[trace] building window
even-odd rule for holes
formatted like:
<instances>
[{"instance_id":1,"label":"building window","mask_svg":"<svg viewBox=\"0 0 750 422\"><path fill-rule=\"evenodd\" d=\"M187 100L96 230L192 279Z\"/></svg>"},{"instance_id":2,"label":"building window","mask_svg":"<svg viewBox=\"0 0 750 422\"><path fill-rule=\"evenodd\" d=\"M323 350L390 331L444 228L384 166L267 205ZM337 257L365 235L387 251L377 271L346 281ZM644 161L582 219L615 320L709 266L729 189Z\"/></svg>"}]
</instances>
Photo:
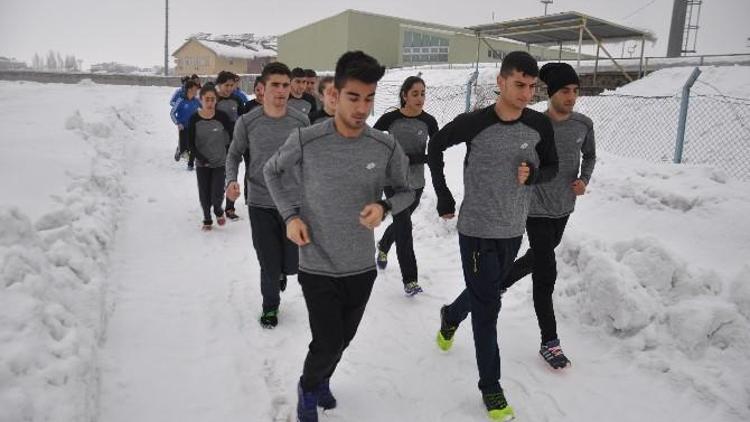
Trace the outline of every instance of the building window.
<instances>
[{"instance_id":1,"label":"building window","mask_svg":"<svg viewBox=\"0 0 750 422\"><path fill-rule=\"evenodd\" d=\"M449 39L430 34L413 31L404 31L404 39L402 47L402 60L404 64L446 63L448 62L449 48Z\"/></svg>"}]
</instances>

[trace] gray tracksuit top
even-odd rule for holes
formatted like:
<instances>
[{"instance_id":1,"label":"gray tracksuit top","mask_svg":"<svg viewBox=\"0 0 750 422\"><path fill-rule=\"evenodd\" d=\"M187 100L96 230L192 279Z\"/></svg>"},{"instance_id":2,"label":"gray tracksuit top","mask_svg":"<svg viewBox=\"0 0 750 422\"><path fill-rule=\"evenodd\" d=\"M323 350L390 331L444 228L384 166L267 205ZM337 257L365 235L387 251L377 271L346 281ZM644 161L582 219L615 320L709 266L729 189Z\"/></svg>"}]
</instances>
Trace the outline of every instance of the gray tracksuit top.
<instances>
[{"instance_id":1,"label":"gray tracksuit top","mask_svg":"<svg viewBox=\"0 0 750 422\"><path fill-rule=\"evenodd\" d=\"M555 143L559 159L559 170L557 176L548 183L534 185L529 213L529 217L561 218L569 215L574 211L576 196L571 187L572 182L579 178L588 184L595 166L596 156L593 123L587 116L574 112L568 119L558 122L552 121L555 137Z\"/></svg>"},{"instance_id":2,"label":"gray tracksuit top","mask_svg":"<svg viewBox=\"0 0 750 422\"><path fill-rule=\"evenodd\" d=\"M424 165L427 161L426 151L428 138L432 137L438 130L437 120L430 114L423 112L418 116L412 117L405 116L400 110L393 110L380 117L373 127L391 134L399 143L409 159L410 167L410 180L412 188L418 189L425 187Z\"/></svg>"},{"instance_id":3,"label":"gray tracksuit top","mask_svg":"<svg viewBox=\"0 0 750 422\"><path fill-rule=\"evenodd\" d=\"M276 208L275 204L268 191L263 174L263 166L274 153L281 147L292 132L301 127L309 126L309 121L306 115L292 108L287 107L287 114L279 118L273 118L265 115L263 107L256 107L246 114L240 116L235 125L233 140L226 158L226 184L237 180L238 170L244 151L249 150L249 165L247 170L245 183L248 188L248 205L265 208ZM285 178L284 183L292 186L295 182L287 182ZM291 173L288 177L294 177Z\"/></svg>"},{"instance_id":4,"label":"gray tracksuit top","mask_svg":"<svg viewBox=\"0 0 750 422\"><path fill-rule=\"evenodd\" d=\"M428 161L438 202L438 214L443 215L455 212L455 201L445 182L443 152L450 146L464 142L468 145L464 165L464 196L459 215L457 227L461 234L473 237L495 239L513 238L524 234L532 188L528 185L546 182L554 178L558 170L558 161L551 122L544 114L525 108L518 120L506 122L499 119L494 104L483 109L460 115L448 124L433 137L428 148ZM517 184L517 169L524 160L532 170L525 186Z\"/></svg>"},{"instance_id":5,"label":"gray tracksuit top","mask_svg":"<svg viewBox=\"0 0 750 422\"><path fill-rule=\"evenodd\" d=\"M202 118L198 112L192 115L186 128L187 132L189 149L195 154L197 167L204 167L219 168L225 165L227 154L227 148L230 143L232 138L233 126L228 116L223 112L216 110L214 117L209 119Z\"/></svg>"},{"instance_id":6,"label":"gray tracksuit top","mask_svg":"<svg viewBox=\"0 0 750 422\"><path fill-rule=\"evenodd\" d=\"M233 94L228 97L217 96L216 109L225 113L229 117L232 122L235 122L244 109L244 105L242 99Z\"/></svg>"},{"instance_id":7,"label":"gray tracksuit top","mask_svg":"<svg viewBox=\"0 0 750 422\"><path fill-rule=\"evenodd\" d=\"M309 115L317 110L316 102L314 97L308 93L306 91L299 99L290 94L288 101L288 106L297 110L307 115Z\"/></svg>"},{"instance_id":8,"label":"gray tracksuit top","mask_svg":"<svg viewBox=\"0 0 750 422\"><path fill-rule=\"evenodd\" d=\"M397 142L390 136L367 126L359 137L351 139L345 138L336 132L333 118L324 122L292 132L285 144L268 162L264 169L267 185L285 222L297 215L308 225L311 243L300 248L299 270L309 273L333 277L344 277L374 270L375 241L373 232L360 224L359 215L364 206L381 200L384 186L391 186L396 194L388 200L394 215L410 206L415 196L408 183L408 160ZM289 189L282 181L286 173L300 171L300 205L296 203L296 197L288 194Z\"/></svg>"}]
</instances>

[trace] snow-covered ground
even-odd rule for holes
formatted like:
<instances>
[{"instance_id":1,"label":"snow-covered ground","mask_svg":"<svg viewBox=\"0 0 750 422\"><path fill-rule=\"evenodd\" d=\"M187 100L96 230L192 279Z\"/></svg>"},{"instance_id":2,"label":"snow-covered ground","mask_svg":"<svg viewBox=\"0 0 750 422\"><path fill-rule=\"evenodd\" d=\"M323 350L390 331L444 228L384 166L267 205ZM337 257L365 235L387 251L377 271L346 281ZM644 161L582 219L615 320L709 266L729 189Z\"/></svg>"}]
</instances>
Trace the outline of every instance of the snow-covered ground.
<instances>
[{"instance_id":1,"label":"snow-covered ground","mask_svg":"<svg viewBox=\"0 0 750 422\"><path fill-rule=\"evenodd\" d=\"M2 163L0 225L0 421L291 421L295 402L295 386L310 337L301 288L292 280L282 299L281 323L275 331L262 330L257 322L260 305L258 267L251 244L246 212L240 209L241 220L209 233L201 233L195 176L171 159L177 134L167 116L170 88L0 83L0 118L7 130L0 140ZM538 333L527 278L505 296L499 325L504 387L520 421L742 421L750 419L750 234L750 185L709 167L650 163L601 152L589 193L580 200L558 252L559 278L555 298L562 344L575 365L565 372L548 371L537 355ZM485 417L476 385L474 352L469 325L460 327L452 351L441 353L434 344L440 305L451 300L462 287L455 224L436 218L434 193L429 187L415 216L415 245L425 293L414 298L403 297L396 259L379 277L363 322L331 385L340 405L321 419L336 421L482 421ZM462 146L449 150L448 178L458 200L461 196ZM39 116L39 97L64 107L49 107ZM378 108L393 100L379 97Z\"/></svg>"}]
</instances>

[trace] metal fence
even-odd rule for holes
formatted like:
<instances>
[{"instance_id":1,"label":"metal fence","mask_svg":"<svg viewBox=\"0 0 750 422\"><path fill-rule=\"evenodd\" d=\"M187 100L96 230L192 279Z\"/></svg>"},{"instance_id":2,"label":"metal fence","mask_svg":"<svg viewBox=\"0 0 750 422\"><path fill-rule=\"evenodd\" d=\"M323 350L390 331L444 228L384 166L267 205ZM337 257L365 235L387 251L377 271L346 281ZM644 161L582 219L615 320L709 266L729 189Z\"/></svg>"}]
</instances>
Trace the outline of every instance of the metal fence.
<instances>
[{"instance_id":1,"label":"metal fence","mask_svg":"<svg viewBox=\"0 0 750 422\"><path fill-rule=\"evenodd\" d=\"M590 117L594 121L598 149L618 155L652 161L673 162L677 140L681 95L654 97L606 94L579 97L575 110ZM750 99L733 97L717 93L716 95L691 95L688 109L681 163L706 164L721 170L738 179L750 180ZM467 111L467 87L469 90L468 110L485 107L495 102L497 95L497 86L493 84L428 86L425 110L437 118L440 128L461 113ZM387 110L398 106L399 85L386 84L379 86L374 113L377 118ZM546 100L535 103L532 108L542 111L548 106ZM539 92L538 98L544 97L545 93Z\"/></svg>"}]
</instances>

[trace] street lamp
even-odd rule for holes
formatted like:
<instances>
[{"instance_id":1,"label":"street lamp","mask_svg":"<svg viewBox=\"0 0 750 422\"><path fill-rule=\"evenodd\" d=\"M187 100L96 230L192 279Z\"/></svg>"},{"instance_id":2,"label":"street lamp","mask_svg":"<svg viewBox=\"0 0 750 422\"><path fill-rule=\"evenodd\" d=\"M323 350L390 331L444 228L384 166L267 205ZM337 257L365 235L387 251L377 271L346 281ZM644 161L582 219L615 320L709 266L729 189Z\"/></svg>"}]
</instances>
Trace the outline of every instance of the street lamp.
<instances>
[{"instance_id":1,"label":"street lamp","mask_svg":"<svg viewBox=\"0 0 750 422\"><path fill-rule=\"evenodd\" d=\"M544 15L546 16L547 14L547 10L549 5L553 3L553 0L540 0L541 3L544 4Z\"/></svg>"}]
</instances>

